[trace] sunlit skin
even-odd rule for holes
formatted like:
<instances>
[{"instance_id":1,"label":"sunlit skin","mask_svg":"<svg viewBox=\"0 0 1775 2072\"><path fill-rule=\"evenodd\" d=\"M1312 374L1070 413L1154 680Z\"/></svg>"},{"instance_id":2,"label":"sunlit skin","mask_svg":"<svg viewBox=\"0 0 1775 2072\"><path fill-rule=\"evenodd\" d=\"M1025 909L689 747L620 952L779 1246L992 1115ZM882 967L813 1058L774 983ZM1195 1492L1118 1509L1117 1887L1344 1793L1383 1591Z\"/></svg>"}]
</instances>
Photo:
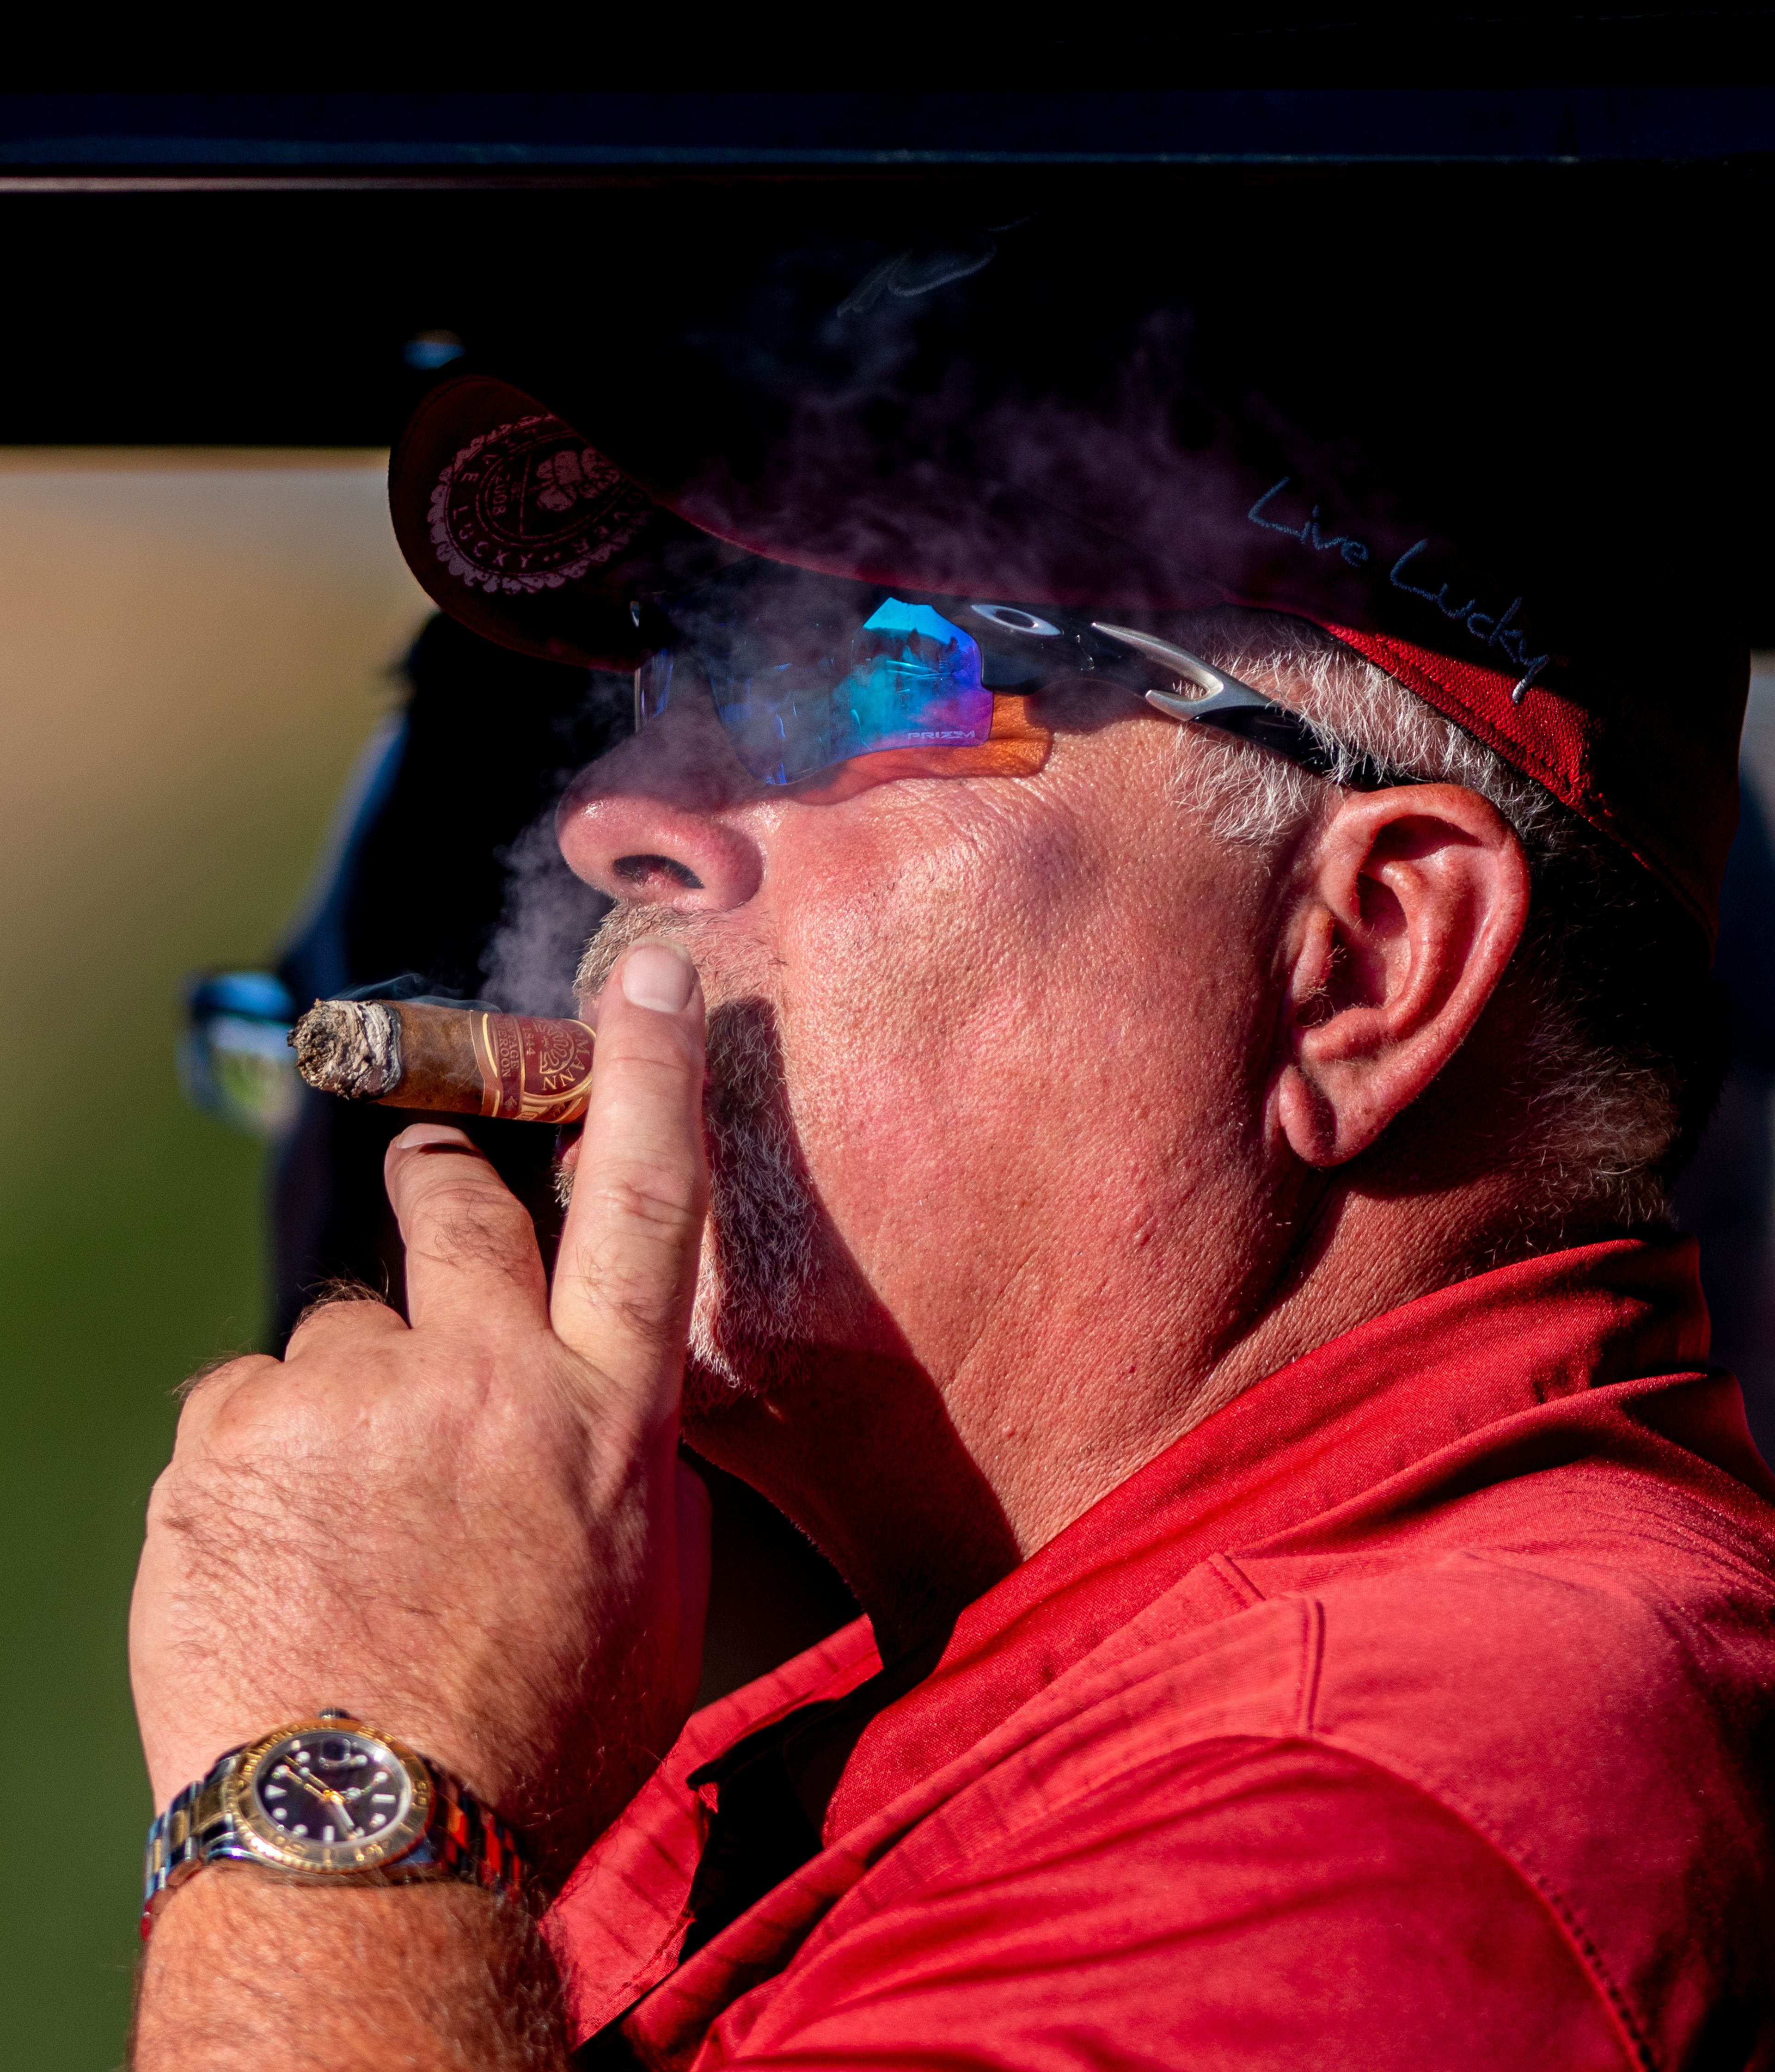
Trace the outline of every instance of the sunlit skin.
<instances>
[{"instance_id":1,"label":"sunlit skin","mask_svg":"<svg viewBox=\"0 0 1775 2072\"><path fill-rule=\"evenodd\" d=\"M1188 739L1124 693L1079 685L1040 701L1057 739L1038 779L865 783L869 759L850 765L839 803L826 776L784 791L754 783L733 758L706 697L685 699L575 783L557 822L568 862L603 891L696 917L688 935L710 1002L762 995L778 1018L798 1138L830 1229L824 1363L804 1387L695 1420L692 1443L766 1490L833 1556L890 1638L953 1612L1243 1383L1364 1317L1451 1277L1451 1258L1488 1219L1471 1186L1426 1215L1330 1178L1449 1057L1519 928L1524 891L1515 849L1483 803L1450 787L1350 799L1335 827L1286 871L1296 898L1278 900L1273 857L1219 842L1176 803L1177 754L1223 753L1213 739ZM1345 1013L1309 1032L1297 1010L1326 979L1335 912L1300 893L1330 870L1326 888L1359 923L1336 973ZM1422 968L1466 951L1475 967L1464 987Z\"/></svg>"},{"instance_id":2,"label":"sunlit skin","mask_svg":"<svg viewBox=\"0 0 1775 2072\"><path fill-rule=\"evenodd\" d=\"M775 1010L801 1153L824 1215L813 1335L824 1349L791 1388L701 1416L693 1443L765 1488L831 1552L873 1614L885 1652L928 1645L955 1610L1239 1388L1363 1319L1538 1242L1516 1219L1505 1153L1527 1096L1510 1082L1523 1009L1502 977L1527 913L1527 875L1514 838L1483 800L1450 786L1337 795L1285 856L1228 845L1177 800L1177 758L1222 754L1215 742L1074 686L1044 701L1055 741L1037 775L872 781L869 767L772 793L739 770L706 701L675 690L663 719L582 776L563 808L561 839L573 868L616 895L695 917L689 931L628 949L598 997L593 1095L553 1288L527 1218L459 1131L420 1124L390 1149L387 1184L407 1247L409 1322L375 1301L330 1305L298 1330L285 1359L237 1359L196 1386L153 1501L131 1622L131 1670L157 1806L234 1746L327 1705L343 1708L450 1766L518 1827L551 1885L620 1809L678 1728L694 1687L707 1573L706 1504L677 1457L680 1391L708 1197L703 1124L705 1001L762 998ZM259 2064L565 2066L548 1967L516 1912L464 1889L321 1890L216 1868L163 1901L146 1972L135 2062L190 2072Z\"/></svg>"}]
</instances>

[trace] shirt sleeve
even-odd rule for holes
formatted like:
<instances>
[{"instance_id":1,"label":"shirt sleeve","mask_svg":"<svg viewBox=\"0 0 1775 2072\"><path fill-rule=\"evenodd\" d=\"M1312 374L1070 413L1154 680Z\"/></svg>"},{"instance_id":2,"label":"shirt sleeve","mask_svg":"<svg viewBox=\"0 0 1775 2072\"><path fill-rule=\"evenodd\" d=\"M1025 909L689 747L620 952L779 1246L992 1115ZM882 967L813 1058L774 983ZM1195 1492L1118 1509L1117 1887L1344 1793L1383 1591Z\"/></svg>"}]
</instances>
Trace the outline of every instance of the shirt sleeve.
<instances>
[{"instance_id":1,"label":"shirt sleeve","mask_svg":"<svg viewBox=\"0 0 1775 2072\"><path fill-rule=\"evenodd\" d=\"M1442 1805L1374 1765L1306 1741L1220 1741L1124 1774L1079 1803L984 1842L953 1870L816 1941L751 2014L742 2000L712 2030L694 2069L914 2067L1052 2072L1125 2067L1196 2072L1494 2072L1501 2066L1621 2072L1637 2061L1552 1911L1491 1844Z\"/></svg>"}]
</instances>

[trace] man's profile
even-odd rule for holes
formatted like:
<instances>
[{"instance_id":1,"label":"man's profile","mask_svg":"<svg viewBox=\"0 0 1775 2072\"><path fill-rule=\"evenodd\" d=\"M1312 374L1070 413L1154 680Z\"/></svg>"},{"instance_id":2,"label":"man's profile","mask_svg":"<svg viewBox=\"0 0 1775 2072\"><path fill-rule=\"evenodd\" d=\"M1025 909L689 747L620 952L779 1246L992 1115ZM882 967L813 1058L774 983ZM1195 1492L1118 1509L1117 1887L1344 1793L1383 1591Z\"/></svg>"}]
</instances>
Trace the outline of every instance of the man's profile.
<instances>
[{"instance_id":1,"label":"man's profile","mask_svg":"<svg viewBox=\"0 0 1775 2072\"><path fill-rule=\"evenodd\" d=\"M405 1308L335 1296L303 1318L282 1360L239 1359L196 1384L152 1507L131 1631L138 1708L156 1799L138 2064L555 2066L1745 2065L1766 2050L1775 1490L1708 1345L1693 1246L1670 1227L1669 1187L1715 1099L1726 1042L1707 968L1732 815L1745 656L1670 541L1576 526L1451 419L1440 430L1253 355L1133 238L1034 220L926 250L780 255L738 313L535 374L469 368L432 389L393 456L393 520L415 574L454 619L520 653L634 675L632 727L560 800L561 855L614 904L576 981L595 1040L589 1112L561 1162L567 1220L551 1279L528 1215L458 1129L428 1119L395 1141L386 1177L405 1245ZM758 1682L692 1715L707 1572L706 1498L679 1441L762 1491L832 1560L865 1616Z\"/></svg>"}]
</instances>

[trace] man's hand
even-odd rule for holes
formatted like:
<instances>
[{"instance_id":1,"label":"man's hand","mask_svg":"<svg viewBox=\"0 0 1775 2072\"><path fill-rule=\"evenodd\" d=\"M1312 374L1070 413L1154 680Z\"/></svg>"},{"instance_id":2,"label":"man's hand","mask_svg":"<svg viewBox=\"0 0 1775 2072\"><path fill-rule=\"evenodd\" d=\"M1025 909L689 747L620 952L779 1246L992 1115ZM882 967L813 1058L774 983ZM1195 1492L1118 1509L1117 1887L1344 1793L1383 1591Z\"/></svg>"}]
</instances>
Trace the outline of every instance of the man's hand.
<instances>
[{"instance_id":1,"label":"man's hand","mask_svg":"<svg viewBox=\"0 0 1775 2072\"><path fill-rule=\"evenodd\" d=\"M707 1192L701 1122L704 1009L694 970L674 947L643 943L619 963L598 1005L596 1064L576 1184L550 1298L529 1218L458 1130L417 1124L390 1147L386 1178L406 1245L409 1323L375 1301L331 1302L302 1322L282 1359L243 1358L202 1380L187 1402L171 1463L154 1488L132 1614L131 1655L137 1703L157 1806L239 1742L325 1704L343 1705L452 1768L524 1836L546 1877L558 1881L666 1750L696 1686L707 1572L706 1498L676 1456L679 1393Z\"/></svg>"}]
</instances>

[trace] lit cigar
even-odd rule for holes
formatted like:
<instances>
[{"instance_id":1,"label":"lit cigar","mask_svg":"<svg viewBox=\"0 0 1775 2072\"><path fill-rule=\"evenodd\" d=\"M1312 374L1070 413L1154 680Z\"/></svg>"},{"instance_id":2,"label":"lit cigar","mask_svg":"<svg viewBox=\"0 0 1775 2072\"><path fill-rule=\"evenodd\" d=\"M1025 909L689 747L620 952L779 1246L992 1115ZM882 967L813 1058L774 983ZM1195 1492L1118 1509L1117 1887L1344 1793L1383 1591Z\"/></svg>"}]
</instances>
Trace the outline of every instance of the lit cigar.
<instances>
[{"instance_id":1,"label":"lit cigar","mask_svg":"<svg viewBox=\"0 0 1775 2072\"><path fill-rule=\"evenodd\" d=\"M297 1022L290 1037L301 1076L311 1086L341 1097L401 1108L556 1124L577 1121L586 1112L594 1034L584 1022L406 1002L337 1000L318 1001Z\"/></svg>"}]
</instances>

